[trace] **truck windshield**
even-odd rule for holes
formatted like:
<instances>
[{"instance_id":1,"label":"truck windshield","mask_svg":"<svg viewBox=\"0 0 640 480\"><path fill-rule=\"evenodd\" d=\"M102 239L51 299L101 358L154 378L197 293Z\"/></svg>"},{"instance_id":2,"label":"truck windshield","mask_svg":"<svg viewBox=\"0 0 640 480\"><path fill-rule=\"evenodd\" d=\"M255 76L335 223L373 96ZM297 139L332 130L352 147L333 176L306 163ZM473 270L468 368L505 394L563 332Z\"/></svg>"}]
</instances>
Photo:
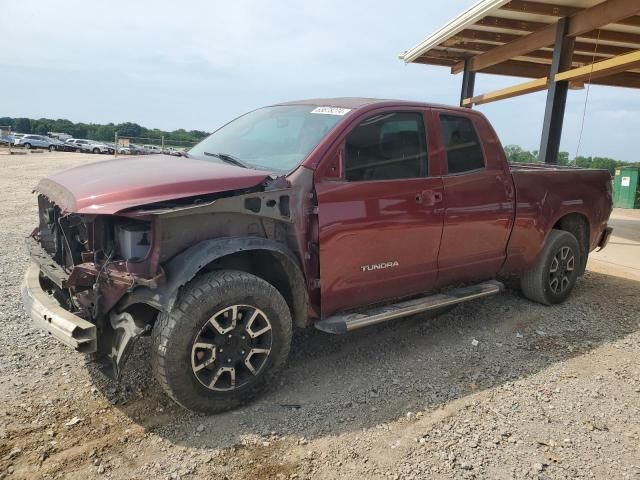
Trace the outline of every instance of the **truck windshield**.
<instances>
[{"instance_id":1,"label":"truck windshield","mask_svg":"<svg viewBox=\"0 0 640 480\"><path fill-rule=\"evenodd\" d=\"M239 117L217 130L189 151L189 155L216 162L224 163L224 157L236 159L248 167L284 173L289 172L304 160L320 141L338 122L348 110L307 105L288 105L261 108Z\"/></svg>"}]
</instances>

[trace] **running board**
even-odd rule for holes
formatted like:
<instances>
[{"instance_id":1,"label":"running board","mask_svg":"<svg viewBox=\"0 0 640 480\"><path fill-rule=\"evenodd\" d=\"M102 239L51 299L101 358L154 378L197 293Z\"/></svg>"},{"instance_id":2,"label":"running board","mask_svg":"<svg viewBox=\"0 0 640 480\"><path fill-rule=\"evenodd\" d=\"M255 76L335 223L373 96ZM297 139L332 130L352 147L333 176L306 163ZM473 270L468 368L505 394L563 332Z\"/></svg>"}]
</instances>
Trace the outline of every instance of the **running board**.
<instances>
[{"instance_id":1,"label":"running board","mask_svg":"<svg viewBox=\"0 0 640 480\"><path fill-rule=\"evenodd\" d=\"M497 281L487 281L480 284L449 290L444 293L436 294L402 302L373 308L368 311L340 314L315 322L315 328L324 332L334 334L341 334L361 328L399 318L462 303L467 301L500 293L504 289L504 285Z\"/></svg>"}]
</instances>

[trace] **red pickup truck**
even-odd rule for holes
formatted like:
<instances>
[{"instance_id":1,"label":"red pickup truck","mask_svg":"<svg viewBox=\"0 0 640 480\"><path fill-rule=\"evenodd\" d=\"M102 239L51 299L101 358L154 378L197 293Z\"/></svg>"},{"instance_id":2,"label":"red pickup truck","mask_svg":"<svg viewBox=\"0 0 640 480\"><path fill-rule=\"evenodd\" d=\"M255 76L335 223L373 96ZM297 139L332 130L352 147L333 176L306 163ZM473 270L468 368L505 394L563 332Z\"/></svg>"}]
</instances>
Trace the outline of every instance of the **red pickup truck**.
<instances>
[{"instance_id":1,"label":"red pickup truck","mask_svg":"<svg viewBox=\"0 0 640 480\"><path fill-rule=\"evenodd\" d=\"M606 226L612 207L610 174L606 171L531 165L509 166L496 134L484 116L472 110L404 101L344 98L290 102L252 111L224 125L181 158L159 155L101 161L55 174L38 183L39 224L27 240L32 261L22 289L24 304L34 322L68 345L94 356L109 374L117 377L136 338L152 334L152 364L156 377L169 396L185 408L206 412L221 411L246 401L272 380L289 353L293 328L312 327L335 334L501 292L500 278L517 277L526 298L549 305L565 300L584 271L589 251L606 245L612 229Z\"/></svg>"}]
</instances>

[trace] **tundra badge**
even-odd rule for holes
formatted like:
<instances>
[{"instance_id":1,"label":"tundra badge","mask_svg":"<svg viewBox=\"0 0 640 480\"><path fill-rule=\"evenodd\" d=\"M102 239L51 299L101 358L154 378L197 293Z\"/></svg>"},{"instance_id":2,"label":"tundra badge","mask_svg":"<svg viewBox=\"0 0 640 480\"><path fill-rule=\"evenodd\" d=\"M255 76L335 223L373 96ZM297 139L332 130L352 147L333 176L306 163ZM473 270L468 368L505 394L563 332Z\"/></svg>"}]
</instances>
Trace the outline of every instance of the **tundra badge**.
<instances>
[{"instance_id":1,"label":"tundra badge","mask_svg":"<svg viewBox=\"0 0 640 480\"><path fill-rule=\"evenodd\" d=\"M381 263L368 265L364 265L360 267L362 271L362 272L378 270L395 267L399 267L399 263L396 261L389 261L387 262L383 262Z\"/></svg>"}]
</instances>

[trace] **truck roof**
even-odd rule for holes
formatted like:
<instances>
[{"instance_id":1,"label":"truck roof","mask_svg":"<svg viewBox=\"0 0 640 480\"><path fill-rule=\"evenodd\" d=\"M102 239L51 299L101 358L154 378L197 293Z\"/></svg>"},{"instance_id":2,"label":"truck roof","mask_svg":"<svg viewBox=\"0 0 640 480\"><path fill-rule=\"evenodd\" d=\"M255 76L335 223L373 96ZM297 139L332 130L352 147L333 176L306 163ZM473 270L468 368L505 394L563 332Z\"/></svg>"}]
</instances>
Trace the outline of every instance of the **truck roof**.
<instances>
[{"instance_id":1,"label":"truck roof","mask_svg":"<svg viewBox=\"0 0 640 480\"><path fill-rule=\"evenodd\" d=\"M451 110L456 110L463 111L467 113L478 113L468 108L432 103L393 99L384 99L360 97L337 97L333 98L326 98L304 99L279 103L275 105L307 105L330 106L345 108L356 109L364 107L379 106L404 106L427 107L443 108Z\"/></svg>"}]
</instances>

